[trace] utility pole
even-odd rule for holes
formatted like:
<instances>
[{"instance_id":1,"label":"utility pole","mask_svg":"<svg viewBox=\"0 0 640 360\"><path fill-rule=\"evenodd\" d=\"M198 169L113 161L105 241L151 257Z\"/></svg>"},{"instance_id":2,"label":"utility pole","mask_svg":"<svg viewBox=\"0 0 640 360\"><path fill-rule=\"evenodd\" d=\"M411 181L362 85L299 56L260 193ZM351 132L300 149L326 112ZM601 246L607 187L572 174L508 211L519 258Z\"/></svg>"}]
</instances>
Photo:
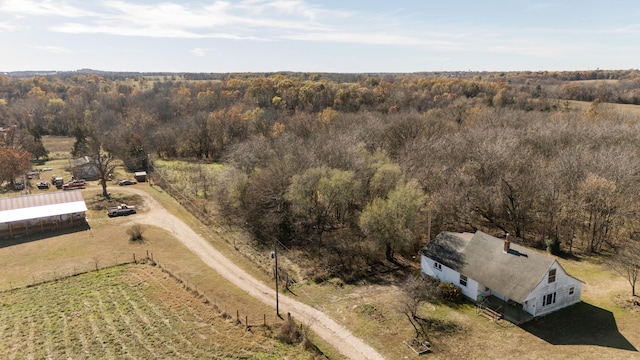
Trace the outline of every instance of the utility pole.
<instances>
[{"instance_id":1,"label":"utility pole","mask_svg":"<svg viewBox=\"0 0 640 360\"><path fill-rule=\"evenodd\" d=\"M277 246L277 238L274 242L274 249L273 253L275 260L275 280L276 300L276 313L278 317L280 317L279 310L279 300L278 296L279 290L279 284L278 267Z\"/></svg>"}]
</instances>

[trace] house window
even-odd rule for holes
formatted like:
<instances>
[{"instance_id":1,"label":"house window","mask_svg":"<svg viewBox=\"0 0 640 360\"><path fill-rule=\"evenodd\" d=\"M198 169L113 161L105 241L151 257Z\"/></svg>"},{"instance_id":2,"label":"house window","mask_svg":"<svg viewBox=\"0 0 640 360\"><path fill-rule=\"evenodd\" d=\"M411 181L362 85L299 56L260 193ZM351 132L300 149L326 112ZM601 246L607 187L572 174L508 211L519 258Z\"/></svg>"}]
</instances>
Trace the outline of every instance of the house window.
<instances>
[{"instance_id":1,"label":"house window","mask_svg":"<svg viewBox=\"0 0 640 360\"><path fill-rule=\"evenodd\" d=\"M555 282L556 278L556 269L552 269L549 271L548 278L548 283L552 283Z\"/></svg>"},{"instance_id":2,"label":"house window","mask_svg":"<svg viewBox=\"0 0 640 360\"><path fill-rule=\"evenodd\" d=\"M549 294L543 296L543 304L541 305L545 306L553 304L555 304L556 300L556 292Z\"/></svg>"},{"instance_id":3,"label":"house window","mask_svg":"<svg viewBox=\"0 0 640 360\"><path fill-rule=\"evenodd\" d=\"M436 262L434 262L434 268L438 270L442 271L442 265L440 263Z\"/></svg>"},{"instance_id":4,"label":"house window","mask_svg":"<svg viewBox=\"0 0 640 360\"><path fill-rule=\"evenodd\" d=\"M467 286L467 277L461 274L460 277L460 285L465 286Z\"/></svg>"},{"instance_id":5,"label":"house window","mask_svg":"<svg viewBox=\"0 0 640 360\"><path fill-rule=\"evenodd\" d=\"M573 295L574 293L575 288L573 287L572 286L569 290L569 295Z\"/></svg>"}]
</instances>

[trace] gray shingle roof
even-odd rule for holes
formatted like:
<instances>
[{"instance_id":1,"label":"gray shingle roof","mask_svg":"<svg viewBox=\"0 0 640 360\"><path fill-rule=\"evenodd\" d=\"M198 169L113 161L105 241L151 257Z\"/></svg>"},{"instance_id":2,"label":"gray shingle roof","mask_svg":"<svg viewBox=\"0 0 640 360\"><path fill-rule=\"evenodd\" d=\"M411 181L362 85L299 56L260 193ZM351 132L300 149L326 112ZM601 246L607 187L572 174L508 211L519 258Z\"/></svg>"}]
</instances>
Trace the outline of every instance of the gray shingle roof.
<instances>
[{"instance_id":1,"label":"gray shingle roof","mask_svg":"<svg viewBox=\"0 0 640 360\"><path fill-rule=\"evenodd\" d=\"M557 261L531 249L512 243L510 245L510 250L506 255L503 251L504 241L477 230L476 234L443 232L425 246L423 250L424 255L433 259L454 270L508 297L513 300L521 303L547 275L548 270Z\"/></svg>"}]
</instances>

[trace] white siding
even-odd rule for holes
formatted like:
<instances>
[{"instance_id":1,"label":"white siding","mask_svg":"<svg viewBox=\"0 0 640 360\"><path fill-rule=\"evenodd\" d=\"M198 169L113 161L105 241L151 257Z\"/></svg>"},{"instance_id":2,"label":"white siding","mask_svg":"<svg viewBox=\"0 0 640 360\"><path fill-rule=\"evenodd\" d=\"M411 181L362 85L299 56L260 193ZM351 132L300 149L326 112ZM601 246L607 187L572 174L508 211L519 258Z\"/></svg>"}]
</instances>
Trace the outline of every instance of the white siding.
<instances>
[{"instance_id":1,"label":"white siding","mask_svg":"<svg viewBox=\"0 0 640 360\"><path fill-rule=\"evenodd\" d=\"M527 298L523 307L524 310L536 316L544 315L568 306L572 305L581 301L581 295L582 283L578 280L568 275L555 260L549 270L556 269L555 282L549 283L548 272L538 285ZM551 303L547 303L546 299L551 299ZM573 288L573 294L571 294L571 288Z\"/></svg>"},{"instance_id":2,"label":"white siding","mask_svg":"<svg viewBox=\"0 0 640 360\"><path fill-rule=\"evenodd\" d=\"M465 286L461 285L458 277L458 282L453 284L459 287L462 291L463 294L474 301L476 301L478 296L478 292L479 284L474 280L470 278L467 278L467 285ZM484 286L481 287L484 289Z\"/></svg>"},{"instance_id":3,"label":"white siding","mask_svg":"<svg viewBox=\"0 0 640 360\"><path fill-rule=\"evenodd\" d=\"M442 264L437 262L423 255L421 257L421 269L424 274L435 278L442 282L445 282L453 284L459 287L464 295L473 300L476 301L478 294L478 290L480 287L483 291L485 286L479 285L476 281L471 278L467 278L467 286L460 285L460 273Z\"/></svg>"},{"instance_id":4,"label":"white siding","mask_svg":"<svg viewBox=\"0 0 640 360\"><path fill-rule=\"evenodd\" d=\"M548 271L545 276L525 300L522 304L523 310L534 316L541 316L574 304L581 301L582 282L568 275L556 260L548 270L555 269L556 273L555 281L551 283L548 282ZM509 300L507 297L491 289L487 292L485 286L479 283L471 278L467 278L467 286L460 285L460 274L456 271L443 265L438 263L432 259L422 255L421 258L421 268L423 273L439 280L439 281L451 283L459 287L464 295L473 300L477 300L478 295L492 295L505 301ZM546 297L551 293L551 304L546 304ZM570 292L573 287L573 293ZM555 292L555 300L553 295Z\"/></svg>"}]
</instances>

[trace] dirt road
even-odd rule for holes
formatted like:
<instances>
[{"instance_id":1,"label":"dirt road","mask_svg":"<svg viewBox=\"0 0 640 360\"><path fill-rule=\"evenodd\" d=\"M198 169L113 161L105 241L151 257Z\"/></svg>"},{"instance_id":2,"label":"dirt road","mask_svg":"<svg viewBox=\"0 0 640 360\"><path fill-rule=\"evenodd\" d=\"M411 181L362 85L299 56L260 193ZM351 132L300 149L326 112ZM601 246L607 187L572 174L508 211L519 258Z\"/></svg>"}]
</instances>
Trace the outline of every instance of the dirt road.
<instances>
[{"instance_id":1,"label":"dirt road","mask_svg":"<svg viewBox=\"0 0 640 360\"><path fill-rule=\"evenodd\" d=\"M228 259L215 249L203 238L195 232L187 225L168 211L148 194L140 189L128 188L126 190L142 196L149 211L137 214L134 222L158 226L171 232L174 236L218 273L241 288L246 290L250 295L269 305L275 304L275 293L274 289L255 279ZM280 313L290 313L296 320L305 324L319 336L339 350L348 359L384 359L378 352L320 311L312 307L281 294L279 294Z\"/></svg>"}]
</instances>

